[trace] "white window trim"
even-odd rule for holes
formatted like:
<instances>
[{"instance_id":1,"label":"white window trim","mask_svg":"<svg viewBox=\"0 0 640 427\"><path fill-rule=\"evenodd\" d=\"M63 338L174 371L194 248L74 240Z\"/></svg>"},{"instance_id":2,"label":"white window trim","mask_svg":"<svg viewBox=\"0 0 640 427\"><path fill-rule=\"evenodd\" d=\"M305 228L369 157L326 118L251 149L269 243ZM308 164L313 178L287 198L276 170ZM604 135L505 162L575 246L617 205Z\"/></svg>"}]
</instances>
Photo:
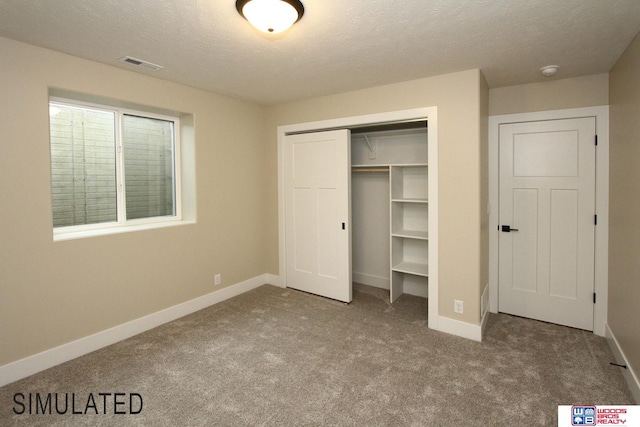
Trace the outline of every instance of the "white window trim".
<instances>
[{"instance_id":1,"label":"white window trim","mask_svg":"<svg viewBox=\"0 0 640 427\"><path fill-rule=\"evenodd\" d=\"M182 188L180 122L179 117L159 114L134 109L114 107L107 105L92 103L57 97L49 97L49 105L94 109L100 111L111 112L115 113L115 130L117 137L116 160L117 188L117 221L101 223L60 227L56 228L52 226L54 241L61 241L82 238L169 227L179 225L196 223L193 221L184 221L182 214ZM124 151L122 147L123 136L121 123L123 115L130 115L173 122L174 136L174 148L173 165L175 185L174 194L175 215L126 220L125 177L121 166L124 162Z\"/></svg>"}]
</instances>

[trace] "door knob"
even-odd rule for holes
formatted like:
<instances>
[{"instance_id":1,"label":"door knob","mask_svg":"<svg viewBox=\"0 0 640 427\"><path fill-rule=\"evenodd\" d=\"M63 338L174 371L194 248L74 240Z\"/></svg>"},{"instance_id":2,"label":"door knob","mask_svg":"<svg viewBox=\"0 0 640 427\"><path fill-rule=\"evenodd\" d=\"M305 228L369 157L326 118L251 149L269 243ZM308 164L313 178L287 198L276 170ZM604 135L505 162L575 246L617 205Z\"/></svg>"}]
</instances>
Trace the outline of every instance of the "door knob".
<instances>
[{"instance_id":1,"label":"door knob","mask_svg":"<svg viewBox=\"0 0 640 427\"><path fill-rule=\"evenodd\" d=\"M511 228L510 225L502 225L501 227L501 231L504 232L519 231L519 230L515 228Z\"/></svg>"}]
</instances>

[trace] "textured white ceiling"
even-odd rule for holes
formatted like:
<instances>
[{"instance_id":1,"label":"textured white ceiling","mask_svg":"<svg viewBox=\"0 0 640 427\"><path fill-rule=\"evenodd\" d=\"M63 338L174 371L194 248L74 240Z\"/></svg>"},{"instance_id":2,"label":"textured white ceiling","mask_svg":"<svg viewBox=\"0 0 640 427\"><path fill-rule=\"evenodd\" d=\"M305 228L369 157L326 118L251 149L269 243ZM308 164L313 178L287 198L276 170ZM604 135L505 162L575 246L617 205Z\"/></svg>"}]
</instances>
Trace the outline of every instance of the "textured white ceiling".
<instances>
[{"instance_id":1,"label":"textured white ceiling","mask_svg":"<svg viewBox=\"0 0 640 427\"><path fill-rule=\"evenodd\" d=\"M482 69L491 88L544 80L537 71L544 65L557 64L561 67L556 79L607 72L640 29L640 0L303 0L306 15L288 32L278 36L267 36L257 32L236 12L234 0L0 0L0 36L6 37L230 96L266 104L306 98L476 68ZM158 72L141 70L117 61L126 54L166 67Z\"/></svg>"}]
</instances>

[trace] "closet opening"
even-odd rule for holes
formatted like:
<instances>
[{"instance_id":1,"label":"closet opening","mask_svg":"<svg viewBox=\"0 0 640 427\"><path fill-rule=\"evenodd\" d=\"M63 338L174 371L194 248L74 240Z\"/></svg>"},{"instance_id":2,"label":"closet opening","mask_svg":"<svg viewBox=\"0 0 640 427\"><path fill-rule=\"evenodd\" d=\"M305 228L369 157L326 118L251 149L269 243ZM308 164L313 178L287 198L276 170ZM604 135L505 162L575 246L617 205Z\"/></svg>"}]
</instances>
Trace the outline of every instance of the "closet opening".
<instances>
[{"instance_id":1,"label":"closet opening","mask_svg":"<svg viewBox=\"0 0 640 427\"><path fill-rule=\"evenodd\" d=\"M352 277L352 283L376 287L387 291L389 302L393 303L405 293L428 299L429 220L428 215L428 146L427 121L409 122L351 128Z\"/></svg>"},{"instance_id":2,"label":"closet opening","mask_svg":"<svg viewBox=\"0 0 640 427\"><path fill-rule=\"evenodd\" d=\"M315 121L278 126L278 207L279 229L279 276L274 276L272 283L346 302L353 301L353 283L376 293L388 304L395 302L398 312L410 316L403 308L406 301L419 301L420 307L426 307L429 328L440 331L438 271L438 128L437 106Z\"/></svg>"}]
</instances>

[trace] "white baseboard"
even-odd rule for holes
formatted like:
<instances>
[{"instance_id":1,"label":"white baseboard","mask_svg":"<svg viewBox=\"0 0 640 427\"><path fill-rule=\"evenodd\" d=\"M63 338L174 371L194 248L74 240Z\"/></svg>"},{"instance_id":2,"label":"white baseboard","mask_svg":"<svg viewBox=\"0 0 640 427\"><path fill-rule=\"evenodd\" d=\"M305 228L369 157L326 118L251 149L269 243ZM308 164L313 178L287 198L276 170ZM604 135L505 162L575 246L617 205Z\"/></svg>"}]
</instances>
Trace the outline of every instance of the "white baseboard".
<instances>
[{"instance_id":1,"label":"white baseboard","mask_svg":"<svg viewBox=\"0 0 640 427\"><path fill-rule=\"evenodd\" d=\"M388 290L390 289L390 279L387 277L381 277L363 273L356 272L352 272L352 282L375 287Z\"/></svg>"},{"instance_id":2,"label":"white baseboard","mask_svg":"<svg viewBox=\"0 0 640 427\"><path fill-rule=\"evenodd\" d=\"M282 280L280 276L278 275L268 274L268 273L264 275L265 277L266 282L265 283L273 285L279 287L284 288L286 287Z\"/></svg>"},{"instance_id":3,"label":"white baseboard","mask_svg":"<svg viewBox=\"0 0 640 427\"><path fill-rule=\"evenodd\" d=\"M74 341L10 363L0 367L0 387L73 359L141 333L241 294L261 286L267 283L281 287L279 276L264 274L171 307L114 327Z\"/></svg>"},{"instance_id":4,"label":"white baseboard","mask_svg":"<svg viewBox=\"0 0 640 427\"><path fill-rule=\"evenodd\" d=\"M615 337L608 324L605 324L605 337L614 355L616 362L627 366L627 369L621 368L622 373L637 404L640 404L640 383L639 378L634 371Z\"/></svg>"},{"instance_id":5,"label":"white baseboard","mask_svg":"<svg viewBox=\"0 0 640 427\"><path fill-rule=\"evenodd\" d=\"M480 342L482 339L482 325L475 325L445 317L439 316L438 321L437 330L443 332Z\"/></svg>"}]
</instances>

